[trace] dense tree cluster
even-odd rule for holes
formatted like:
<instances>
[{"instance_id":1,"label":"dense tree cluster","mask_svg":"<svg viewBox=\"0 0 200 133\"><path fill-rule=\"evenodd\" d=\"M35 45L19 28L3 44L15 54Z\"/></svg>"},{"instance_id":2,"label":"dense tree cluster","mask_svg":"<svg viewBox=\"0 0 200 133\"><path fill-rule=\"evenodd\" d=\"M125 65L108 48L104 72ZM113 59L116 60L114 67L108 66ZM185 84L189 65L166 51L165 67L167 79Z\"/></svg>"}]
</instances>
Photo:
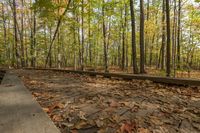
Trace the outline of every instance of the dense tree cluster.
<instances>
[{"instance_id":1,"label":"dense tree cluster","mask_svg":"<svg viewBox=\"0 0 200 133\"><path fill-rule=\"evenodd\" d=\"M59 68L72 67L76 69L94 68L103 67L106 73L109 71L109 67L113 66L121 68L124 71L133 68L133 73L146 73L145 67L154 67L162 70L166 70L167 76L175 75L176 71L182 69L186 70L195 69L200 69L200 5L199 0L194 1L188 0L97 0L11 0L1 1L0 22L0 63L7 66L20 67L57 67Z\"/></svg>"}]
</instances>

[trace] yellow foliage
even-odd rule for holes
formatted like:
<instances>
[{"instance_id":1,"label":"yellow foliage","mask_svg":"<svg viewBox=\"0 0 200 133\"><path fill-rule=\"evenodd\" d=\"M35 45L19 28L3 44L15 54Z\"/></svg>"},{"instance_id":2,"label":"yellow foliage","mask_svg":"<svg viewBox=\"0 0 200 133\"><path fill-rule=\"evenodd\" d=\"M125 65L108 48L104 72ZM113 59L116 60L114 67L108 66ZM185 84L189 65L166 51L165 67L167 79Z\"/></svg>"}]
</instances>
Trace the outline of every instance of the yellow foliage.
<instances>
[{"instance_id":1,"label":"yellow foliage","mask_svg":"<svg viewBox=\"0 0 200 133\"><path fill-rule=\"evenodd\" d=\"M69 0L52 0L52 2L59 6L58 11L56 11L56 15L58 15L60 16L64 13L65 9L66 5L67 7L68 1Z\"/></svg>"}]
</instances>

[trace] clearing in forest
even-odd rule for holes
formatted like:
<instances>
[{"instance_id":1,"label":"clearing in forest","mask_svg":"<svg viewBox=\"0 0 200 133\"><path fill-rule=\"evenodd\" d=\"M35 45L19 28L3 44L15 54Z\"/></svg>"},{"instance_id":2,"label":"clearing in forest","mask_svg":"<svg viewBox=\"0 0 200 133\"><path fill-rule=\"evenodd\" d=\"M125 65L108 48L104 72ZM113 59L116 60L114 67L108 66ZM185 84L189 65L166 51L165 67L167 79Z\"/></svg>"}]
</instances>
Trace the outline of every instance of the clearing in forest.
<instances>
[{"instance_id":1,"label":"clearing in forest","mask_svg":"<svg viewBox=\"0 0 200 133\"><path fill-rule=\"evenodd\" d=\"M99 77L91 77L82 75L70 74L59 72L32 70L16 70L16 71L32 94L42 107L45 112L47 112L50 117L63 133L73 132L84 133L117 133L130 132L147 133L153 132L156 133L174 133L178 132L187 133L196 133L200 132L200 88L194 87L170 86L149 82L151 81L141 81L137 80L129 81L125 81L113 79L107 79Z\"/></svg>"}]
</instances>

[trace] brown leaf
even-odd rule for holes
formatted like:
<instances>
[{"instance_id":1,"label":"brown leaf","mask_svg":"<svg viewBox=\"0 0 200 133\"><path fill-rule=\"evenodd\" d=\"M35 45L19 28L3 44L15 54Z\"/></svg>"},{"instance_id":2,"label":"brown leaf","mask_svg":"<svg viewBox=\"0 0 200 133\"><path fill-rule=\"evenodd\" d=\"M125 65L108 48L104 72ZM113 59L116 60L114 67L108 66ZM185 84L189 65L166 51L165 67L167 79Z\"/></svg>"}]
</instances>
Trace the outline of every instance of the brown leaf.
<instances>
[{"instance_id":1,"label":"brown leaf","mask_svg":"<svg viewBox=\"0 0 200 133\"><path fill-rule=\"evenodd\" d=\"M137 133L149 133L151 132L147 129L143 128L139 128L137 131Z\"/></svg>"},{"instance_id":2,"label":"brown leaf","mask_svg":"<svg viewBox=\"0 0 200 133\"><path fill-rule=\"evenodd\" d=\"M106 133L106 129L105 128L103 129L98 130L98 132L96 133Z\"/></svg>"},{"instance_id":3,"label":"brown leaf","mask_svg":"<svg viewBox=\"0 0 200 133\"><path fill-rule=\"evenodd\" d=\"M82 120L83 121L78 122L75 126L76 129L80 129L86 127L88 125L86 121Z\"/></svg>"},{"instance_id":4,"label":"brown leaf","mask_svg":"<svg viewBox=\"0 0 200 133\"><path fill-rule=\"evenodd\" d=\"M119 107L119 103L115 102L117 101L112 100L110 103L110 107L117 108L115 107Z\"/></svg>"},{"instance_id":5,"label":"brown leaf","mask_svg":"<svg viewBox=\"0 0 200 133\"><path fill-rule=\"evenodd\" d=\"M31 94L35 97L37 97L41 96L41 94L36 92L34 92Z\"/></svg>"},{"instance_id":6,"label":"brown leaf","mask_svg":"<svg viewBox=\"0 0 200 133\"><path fill-rule=\"evenodd\" d=\"M80 119L85 120L87 120L85 117L86 114L84 113L86 112L80 111L78 115Z\"/></svg>"},{"instance_id":7,"label":"brown leaf","mask_svg":"<svg viewBox=\"0 0 200 133\"><path fill-rule=\"evenodd\" d=\"M150 121L156 125L158 125L156 126L160 125L158 126L163 125L163 123L159 118L154 116L150 116Z\"/></svg>"},{"instance_id":8,"label":"brown leaf","mask_svg":"<svg viewBox=\"0 0 200 133\"><path fill-rule=\"evenodd\" d=\"M102 121L98 119L95 121L95 122L97 126L98 127L102 127L104 125L103 121Z\"/></svg>"},{"instance_id":9,"label":"brown leaf","mask_svg":"<svg viewBox=\"0 0 200 133\"><path fill-rule=\"evenodd\" d=\"M129 107L130 106L130 102L125 102L127 101L123 102L120 102L120 104L122 104L124 106L128 106Z\"/></svg>"},{"instance_id":10,"label":"brown leaf","mask_svg":"<svg viewBox=\"0 0 200 133\"><path fill-rule=\"evenodd\" d=\"M120 128L121 133L132 133L132 131L136 129L136 123L135 122L131 122L129 121L123 124L122 125Z\"/></svg>"},{"instance_id":11,"label":"brown leaf","mask_svg":"<svg viewBox=\"0 0 200 133\"><path fill-rule=\"evenodd\" d=\"M64 104L60 103L58 103L56 107L60 108L61 109L62 109L66 106Z\"/></svg>"},{"instance_id":12,"label":"brown leaf","mask_svg":"<svg viewBox=\"0 0 200 133\"><path fill-rule=\"evenodd\" d=\"M59 115L53 115L52 119L54 119L52 120L57 122L58 121L62 121L64 119Z\"/></svg>"},{"instance_id":13,"label":"brown leaf","mask_svg":"<svg viewBox=\"0 0 200 133\"><path fill-rule=\"evenodd\" d=\"M112 120L118 123L122 120L121 119L119 115L113 115L112 118Z\"/></svg>"},{"instance_id":14,"label":"brown leaf","mask_svg":"<svg viewBox=\"0 0 200 133\"><path fill-rule=\"evenodd\" d=\"M76 130L71 130L71 133L78 133L78 131Z\"/></svg>"},{"instance_id":15,"label":"brown leaf","mask_svg":"<svg viewBox=\"0 0 200 133\"><path fill-rule=\"evenodd\" d=\"M49 107L49 111L52 112L52 110L57 109L62 109L66 106L64 104L60 103L55 103L55 104Z\"/></svg>"}]
</instances>

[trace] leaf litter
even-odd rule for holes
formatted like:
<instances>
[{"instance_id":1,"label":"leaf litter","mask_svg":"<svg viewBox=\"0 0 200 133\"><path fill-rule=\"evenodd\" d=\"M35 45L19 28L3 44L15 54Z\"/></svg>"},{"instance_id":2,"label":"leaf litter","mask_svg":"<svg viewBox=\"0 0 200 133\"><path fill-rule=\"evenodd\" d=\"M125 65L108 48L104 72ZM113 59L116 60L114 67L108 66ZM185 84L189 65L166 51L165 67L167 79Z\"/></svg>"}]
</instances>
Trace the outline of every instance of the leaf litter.
<instances>
[{"instance_id":1,"label":"leaf litter","mask_svg":"<svg viewBox=\"0 0 200 133\"><path fill-rule=\"evenodd\" d=\"M62 133L174 133L178 132L183 133L196 133L200 132L200 88L196 87L172 86L165 85L154 83L150 81L143 81L137 80L127 81L112 79L107 79L99 77L91 77L83 75L73 74L68 74L60 72L25 70L16 70L16 72L23 80L27 88L31 91L33 96L56 125Z\"/></svg>"}]
</instances>

